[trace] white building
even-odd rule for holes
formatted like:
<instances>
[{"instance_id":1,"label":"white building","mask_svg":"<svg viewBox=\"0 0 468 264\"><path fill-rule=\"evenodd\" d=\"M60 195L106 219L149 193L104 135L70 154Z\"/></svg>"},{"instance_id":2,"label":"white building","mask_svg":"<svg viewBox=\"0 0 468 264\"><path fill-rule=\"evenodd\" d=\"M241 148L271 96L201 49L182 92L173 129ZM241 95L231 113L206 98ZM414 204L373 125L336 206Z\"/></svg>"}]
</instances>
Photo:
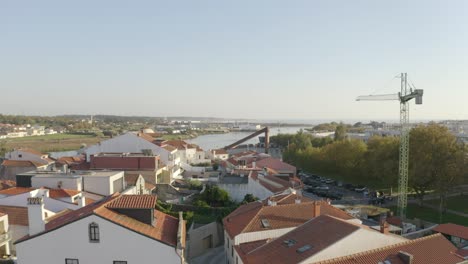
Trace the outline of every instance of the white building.
<instances>
[{"instance_id":1,"label":"white building","mask_svg":"<svg viewBox=\"0 0 468 264\"><path fill-rule=\"evenodd\" d=\"M19 174L17 176L17 186L22 187L27 187L40 188L40 187L69 189L73 190L84 191L105 196L110 195L116 192L121 192L125 189L124 176L124 171L74 171L65 173L61 171L30 171L30 172Z\"/></svg>"},{"instance_id":2,"label":"white building","mask_svg":"<svg viewBox=\"0 0 468 264\"><path fill-rule=\"evenodd\" d=\"M162 162L167 168L171 178L179 176L182 172L180 168L180 158L177 157L177 149L172 147L162 147L155 144L155 139L148 135L143 133L136 133L128 132L128 133L103 141L95 145L90 146L82 151L86 154L86 159L89 163L91 159L91 155L95 155L101 153L144 153L150 151L154 155L159 155Z\"/></svg>"},{"instance_id":3,"label":"white building","mask_svg":"<svg viewBox=\"0 0 468 264\"><path fill-rule=\"evenodd\" d=\"M30 161L42 164L47 166L47 169L54 165L54 160L50 159L48 154L42 153L33 149L27 148L19 148L5 154L5 159L9 160L26 161Z\"/></svg>"},{"instance_id":4,"label":"white building","mask_svg":"<svg viewBox=\"0 0 468 264\"><path fill-rule=\"evenodd\" d=\"M32 198L39 197L43 199L44 205L43 211L44 213L44 219L47 221L52 218L71 211L79 209L85 206L89 202L93 201L85 198L82 193L74 190L56 189L38 189L30 188L14 187L0 191L0 212L8 214L10 220L9 235L13 242L27 235L29 231L28 210L28 206L27 202L28 198ZM15 255L15 247L12 245L11 250L12 255Z\"/></svg>"},{"instance_id":5,"label":"white building","mask_svg":"<svg viewBox=\"0 0 468 264\"><path fill-rule=\"evenodd\" d=\"M229 157L229 155L226 150L222 149L212 149L206 152L206 156L208 159L215 160L227 160Z\"/></svg>"},{"instance_id":6,"label":"white building","mask_svg":"<svg viewBox=\"0 0 468 264\"><path fill-rule=\"evenodd\" d=\"M28 236L15 242L17 251L18 262L22 264L29 264L46 263L50 264L109 263L119 264L128 263L148 264L159 263L185 263L185 222L181 216L177 219L154 209L156 202L156 197L149 195L113 195L99 202L51 220L45 224L43 220L43 204L41 198L28 200L31 209L29 215L30 222L34 223L35 228L31 228Z\"/></svg>"}]
</instances>

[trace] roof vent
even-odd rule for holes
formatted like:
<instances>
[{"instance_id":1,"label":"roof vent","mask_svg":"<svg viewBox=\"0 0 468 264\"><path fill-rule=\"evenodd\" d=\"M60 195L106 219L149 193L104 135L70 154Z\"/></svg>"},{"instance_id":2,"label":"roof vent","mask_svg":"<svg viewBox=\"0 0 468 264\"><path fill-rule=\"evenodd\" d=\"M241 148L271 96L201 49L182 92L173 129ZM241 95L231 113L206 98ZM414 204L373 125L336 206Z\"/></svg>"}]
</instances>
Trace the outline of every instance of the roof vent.
<instances>
[{"instance_id":1,"label":"roof vent","mask_svg":"<svg viewBox=\"0 0 468 264\"><path fill-rule=\"evenodd\" d=\"M261 219L261 221L263 228L269 228L271 227L269 222L268 219Z\"/></svg>"},{"instance_id":2,"label":"roof vent","mask_svg":"<svg viewBox=\"0 0 468 264\"><path fill-rule=\"evenodd\" d=\"M304 252L309 250L313 247L312 246L307 244L308 245L305 245L301 247L296 250L297 253L304 253Z\"/></svg>"},{"instance_id":3,"label":"roof vent","mask_svg":"<svg viewBox=\"0 0 468 264\"><path fill-rule=\"evenodd\" d=\"M297 243L298 242L293 239L286 239L288 240L284 240L283 243L285 245L288 247L291 247Z\"/></svg>"}]
</instances>

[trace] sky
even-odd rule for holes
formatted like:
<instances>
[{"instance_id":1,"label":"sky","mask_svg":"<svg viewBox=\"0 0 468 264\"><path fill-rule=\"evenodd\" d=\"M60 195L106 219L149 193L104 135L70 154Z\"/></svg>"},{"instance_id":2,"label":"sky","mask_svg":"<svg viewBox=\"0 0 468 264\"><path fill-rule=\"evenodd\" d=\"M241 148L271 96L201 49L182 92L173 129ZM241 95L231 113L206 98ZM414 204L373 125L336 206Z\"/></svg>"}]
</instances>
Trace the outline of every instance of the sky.
<instances>
[{"instance_id":1,"label":"sky","mask_svg":"<svg viewBox=\"0 0 468 264\"><path fill-rule=\"evenodd\" d=\"M445 1L424 0L412 1L364 1L332 0L302 1L248 0L226 1L120 1L116 0L40 1L2 0L0 4L0 113L33 115L98 114L159 116L193 116L258 119L399 120L399 101L375 102L356 102L357 95L397 93L400 89L399 72L407 72L411 83L418 89L424 89L423 105L411 104L410 119L417 120L468 119L468 1L459 0Z\"/></svg>"}]
</instances>

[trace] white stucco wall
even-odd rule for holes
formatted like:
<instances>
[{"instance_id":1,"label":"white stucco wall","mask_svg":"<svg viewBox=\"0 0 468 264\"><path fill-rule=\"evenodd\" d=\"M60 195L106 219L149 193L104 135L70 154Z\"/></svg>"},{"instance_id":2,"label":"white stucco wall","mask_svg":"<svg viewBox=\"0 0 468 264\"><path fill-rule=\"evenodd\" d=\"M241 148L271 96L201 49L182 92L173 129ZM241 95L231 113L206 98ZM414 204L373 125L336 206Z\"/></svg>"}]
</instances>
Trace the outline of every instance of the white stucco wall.
<instances>
[{"instance_id":1,"label":"white stucco wall","mask_svg":"<svg viewBox=\"0 0 468 264\"><path fill-rule=\"evenodd\" d=\"M152 239L145 237L130 230L112 223L100 217L92 215L32 239L23 242L16 245L18 259L18 263L23 264L36 264L40 263L57 264L64 264L66 258L73 258L78 259L80 264L112 263L116 260L126 261L130 264L134 263L143 264L170 263L181 263L181 259L176 253L175 248ZM100 239L100 243L89 243L88 226L92 221L99 225Z\"/></svg>"},{"instance_id":2,"label":"white stucco wall","mask_svg":"<svg viewBox=\"0 0 468 264\"><path fill-rule=\"evenodd\" d=\"M160 155L160 159L166 164L170 164L169 155L170 157L170 152L161 147L154 144L146 140L139 137L134 133L128 131L128 133L106 140L99 143L95 145L90 146L83 151L86 153L86 157L87 161L90 161L90 156L93 155L104 152L127 152L140 153L144 149L152 149L153 154Z\"/></svg>"},{"instance_id":3,"label":"white stucco wall","mask_svg":"<svg viewBox=\"0 0 468 264\"><path fill-rule=\"evenodd\" d=\"M233 200L239 202L243 200L246 194L252 194L257 197L261 200L264 200L274 194L264 187L258 182L253 179L249 178L248 184L230 184L218 183L219 187L227 191Z\"/></svg>"},{"instance_id":4,"label":"white stucco wall","mask_svg":"<svg viewBox=\"0 0 468 264\"><path fill-rule=\"evenodd\" d=\"M14 160L26 160L33 161L41 163L43 163L46 161L45 160L41 158L45 157L46 159L47 155L41 156L37 155L27 152L19 150L15 150L5 154L5 158L7 159ZM21 158L20 156L21 154Z\"/></svg>"},{"instance_id":5,"label":"white stucco wall","mask_svg":"<svg viewBox=\"0 0 468 264\"><path fill-rule=\"evenodd\" d=\"M58 200L47 197L43 197L44 201L45 208L50 211L56 213L68 208L68 209L75 210L81 208L77 205ZM5 197L0 199L0 205L8 206L12 206L27 207L27 197L40 197L35 195L31 196L29 192L21 194Z\"/></svg>"},{"instance_id":6,"label":"white stucco wall","mask_svg":"<svg viewBox=\"0 0 468 264\"><path fill-rule=\"evenodd\" d=\"M46 187L51 188L59 188L58 186L60 185L60 188L64 189L76 190L81 191L82 189L81 183L82 181L81 177L47 177L35 176L31 178L31 186L34 188Z\"/></svg>"},{"instance_id":7,"label":"white stucco wall","mask_svg":"<svg viewBox=\"0 0 468 264\"><path fill-rule=\"evenodd\" d=\"M86 191L103 195L109 195L114 193L115 191L113 187L113 182L116 180L124 181L124 171L108 176L83 175L84 189ZM124 182L122 186L124 187Z\"/></svg>"}]
</instances>

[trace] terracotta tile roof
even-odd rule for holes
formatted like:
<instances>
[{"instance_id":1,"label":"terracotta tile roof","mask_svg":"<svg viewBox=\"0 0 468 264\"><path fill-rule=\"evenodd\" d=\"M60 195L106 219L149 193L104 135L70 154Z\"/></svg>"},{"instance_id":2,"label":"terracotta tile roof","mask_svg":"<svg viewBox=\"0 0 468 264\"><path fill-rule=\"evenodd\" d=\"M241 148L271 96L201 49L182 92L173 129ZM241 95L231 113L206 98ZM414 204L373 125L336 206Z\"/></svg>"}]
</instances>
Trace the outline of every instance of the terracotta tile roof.
<instances>
[{"instance_id":1,"label":"terracotta tile roof","mask_svg":"<svg viewBox=\"0 0 468 264\"><path fill-rule=\"evenodd\" d=\"M266 230L262 224L262 220L264 219L268 220L270 227L269 229L274 229L296 227L315 217L314 208L316 202L320 207L320 215L328 215L346 220L353 219L353 217L347 213L330 205L324 201L317 201L315 202L305 202L298 204L293 203L287 204L281 204L274 206L265 205L264 202L254 202L240 207L223 219L224 226L231 239L241 233L253 232Z\"/></svg>"},{"instance_id":2,"label":"terracotta tile roof","mask_svg":"<svg viewBox=\"0 0 468 264\"><path fill-rule=\"evenodd\" d=\"M294 204L297 198L301 200L301 203L313 202L314 200L310 198L292 193L290 194L284 194L273 196L269 198L272 202L273 201L277 202L277 205L290 204ZM268 203L268 199L264 200L264 205L267 205Z\"/></svg>"},{"instance_id":3,"label":"terracotta tile roof","mask_svg":"<svg viewBox=\"0 0 468 264\"><path fill-rule=\"evenodd\" d=\"M36 168L41 167L47 165L47 164L40 163L38 162L26 160L4 160L1 165L7 167L34 167Z\"/></svg>"},{"instance_id":4,"label":"terracotta tile roof","mask_svg":"<svg viewBox=\"0 0 468 264\"><path fill-rule=\"evenodd\" d=\"M433 231L452 236L459 237L463 239L468 240L468 227L463 226L450 223L446 223L448 224L441 224L434 228Z\"/></svg>"},{"instance_id":5,"label":"terracotta tile roof","mask_svg":"<svg viewBox=\"0 0 468 264\"><path fill-rule=\"evenodd\" d=\"M178 219L154 209L155 225L149 225L115 211L108 207L110 203L119 204L118 199L128 199L128 197L133 197L139 202L133 202L138 205L142 200L134 195L121 195L116 193L93 204L84 207L49 221L46 225L46 231L33 236L27 236L15 242L16 243L21 243L21 242L54 230L70 223L94 214L123 227L127 228L135 232L175 247L177 243L177 234L179 221ZM121 203L125 205L134 204L132 202L126 201ZM147 199L144 197L143 201Z\"/></svg>"},{"instance_id":6,"label":"terracotta tile roof","mask_svg":"<svg viewBox=\"0 0 468 264\"><path fill-rule=\"evenodd\" d=\"M96 200L86 197L85 200L85 204L86 206L92 204L96 202Z\"/></svg>"},{"instance_id":7,"label":"terracotta tile roof","mask_svg":"<svg viewBox=\"0 0 468 264\"><path fill-rule=\"evenodd\" d=\"M400 227L402 226L402 221L400 217L396 216L389 216L391 217L387 217L386 220L389 224Z\"/></svg>"},{"instance_id":8,"label":"terracotta tile roof","mask_svg":"<svg viewBox=\"0 0 468 264\"><path fill-rule=\"evenodd\" d=\"M156 187L154 184L153 184L145 182L145 187L146 189L151 191L157 188Z\"/></svg>"},{"instance_id":9,"label":"terracotta tile roof","mask_svg":"<svg viewBox=\"0 0 468 264\"><path fill-rule=\"evenodd\" d=\"M137 181L140 176L140 174L125 174L124 179L125 177L125 183L126 181L127 185L135 186Z\"/></svg>"},{"instance_id":10,"label":"terracotta tile roof","mask_svg":"<svg viewBox=\"0 0 468 264\"><path fill-rule=\"evenodd\" d=\"M153 195L122 195L117 199L107 204L106 207L112 209L127 209L125 208L134 209L151 209L155 208L157 198Z\"/></svg>"},{"instance_id":11,"label":"terracotta tile roof","mask_svg":"<svg viewBox=\"0 0 468 264\"><path fill-rule=\"evenodd\" d=\"M413 260L412 264L451 264L460 263L463 259L455 254L456 247L452 244L440 234L436 234L434 235L412 240L381 248L355 254L344 257L318 262L315 264L376 264L388 260L393 264L405 264L398 255L399 251L407 252L413 256Z\"/></svg>"},{"instance_id":12,"label":"terracotta tile roof","mask_svg":"<svg viewBox=\"0 0 468 264\"><path fill-rule=\"evenodd\" d=\"M137 136L152 143L154 143L155 139L151 136L149 134L141 133L137 133Z\"/></svg>"},{"instance_id":13,"label":"terracotta tile roof","mask_svg":"<svg viewBox=\"0 0 468 264\"><path fill-rule=\"evenodd\" d=\"M0 180L0 190L11 188L16 186L16 182L11 180Z\"/></svg>"},{"instance_id":14,"label":"terracotta tile roof","mask_svg":"<svg viewBox=\"0 0 468 264\"><path fill-rule=\"evenodd\" d=\"M174 147L169 145L166 145L161 148L163 148L170 152L172 152L178 149Z\"/></svg>"},{"instance_id":15,"label":"terracotta tile roof","mask_svg":"<svg viewBox=\"0 0 468 264\"><path fill-rule=\"evenodd\" d=\"M116 213L116 212L103 206L96 210L96 214L122 226L144 235L163 242L172 246L176 246L177 242L178 219L171 216L163 213L157 210L154 210L155 226L148 225L125 215Z\"/></svg>"},{"instance_id":16,"label":"terracotta tile roof","mask_svg":"<svg viewBox=\"0 0 468 264\"><path fill-rule=\"evenodd\" d=\"M296 167L295 167L276 158L270 157L268 158L262 159L258 161L256 161L256 167L260 168L264 168L264 167L272 169L276 171L291 171L296 172Z\"/></svg>"},{"instance_id":17,"label":"terracotta tile roof","mask_svg":"<svg viewBox=\"0 0 468 264\"><path fill-rule=\"evenodd\" d=\"M468 249L458 249L456 252L456 254L460 256L465 259L468 259Z\"/></svg>"},{"instance_id":18,"label":"terracotta tile roof","mask_svg":"<svg viewBox=\"0 0 468 264\"><path fill-rule=\"evenodd\" d=\"M18 187L12 187L12 188L1 190L0 189L0 194L4 195L8 195L8 196L12 195L16 195L29 192L35 189L36 188Z\"/></svg>"},{"instance_id":19,"label":"terracotta tile roof","mask_svg":"<svg viewBox=\"0 0 468 264\"><path fill-rule=\"evenodd\" d=\"M61 157L55 161L57 162L55 163L62 165L72 165L79 164L85 162L85 158L81 156L70 156L68 157Z\"/></svg>"},{"instance_id":20,"label":"terracotta tile roof","mask_svg":"<svg viewBox=\"0 0 468 264\"><path fill-rule=\"evenodd\" d=\"M224 149L213 149L209 152L216 154L214 155L226 155L228 154L226 150Z\"/></svg>"},{"instance_id":21,"label":"terracotta tile roof","mask_svg":"<svg viewBox=\"0 0 468 264\"><path fill-rule=\"evenodd\" d=\"M360 227L326 215L321 215L308 221L302 225L265 245L258 248L245 256L245 264L257 264L266 263L270 264L281 263L300 263L324 249L332 245L356 231ZM298 253L297 250L306 245L310 245L312 247L303 253ZM283 242L291 239L296 242L292 246L288 246Z\"/></svg>"},{"instance_id":22,"label":"terracotta tile roof","mask_svg":"<svg viewBox=\"0 0 468 264\"><path fill-rule=\"evenodd\" d=\"M264 245L270 241L270 239L264 239L262 240L254 241L240 244L236 246L235 247L238 254L242 255L241 258L244 259L243 257L252 251Z\"/></svg>"},{"instance_id":23,"label":"terracotta tile roof","mask_svg":"<svg viewBox=\"0 0 468 264\"><path fill-rule=\"evenodd\" d=\"M7 214L8 214L8 220L10 225L14 225L29 226L28 217L28 211L27 207L10 206L6 206L0 205L0 212Z\"/></svg>"},{"instance_id":24,"label":"terracotta tile roof","mask_svg":"<svg viewBox=\"0 0 468 264\"><path fill-rule=\"evenodd\" d=\"M231 238L232 239L243 231L243 230L263 207L262 203L258 201L252 202L241 206L232 212L226 217L223 220L224 227L226 231Z\"/></svg>"},{"instance_id":25,"label":"terracotta tile roof","mask_svg":"<svg viewBox=\"0 0 468 264\"><path fill-rule=\"evenodd\" d=\"M68 189L49 189L48 187L49 191L49 197L52 198L56 198L71 197L75 196L81 193L81 191Z\"/></svg>"},{"instance_id":26,"label":"terracotta tile roof","mask_svg":"<svg viewBox=\"0 0 468 264\"><path fill-rule=\"evenodd\" d=\"M163 144L172 146L176 148L177 149L181 150L185 150L187 148L191 148L185 141L181 140L168 140L164 142L163 143Z\"/></svg>"}]
</instances>

